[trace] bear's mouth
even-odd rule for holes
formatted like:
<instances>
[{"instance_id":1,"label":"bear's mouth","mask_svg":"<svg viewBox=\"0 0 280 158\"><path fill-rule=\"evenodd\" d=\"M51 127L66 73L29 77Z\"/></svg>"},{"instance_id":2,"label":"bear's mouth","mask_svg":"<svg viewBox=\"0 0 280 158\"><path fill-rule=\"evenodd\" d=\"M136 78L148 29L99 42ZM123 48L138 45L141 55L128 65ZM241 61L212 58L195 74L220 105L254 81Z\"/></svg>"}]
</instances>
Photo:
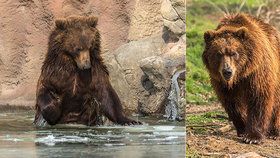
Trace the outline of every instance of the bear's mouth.
<instances>
[{"instance_id":1,"label":"bear's mouth","mask_svg":"<svg viewBox=\"0 0 280 158\"><path fill-rule=\"evenodd\" d=\"M90 64L86 64L82 65L78 64L79 69L84 70L91 68L91 65Z\"/></svg>"},{"instance_id":2,"label":"bear's mouth","mask_svg":"<svg viewBox=\"0 0 280 158\"><path fill-rule=\"evenodd\" d=\"M91 64L89 51L81 51L77 57L75 57L75 60L79 69L83 70L91 68Z\"/></svg>"},{"instance_id":3,"label":"bear's mouth","mask_svg":"<svg viewBox=\"0 0 280 158\"><path fill-rule=\"evenodd\" d=\"M77 63L77 67L82 70L90 69L91 67L90 60L86 61L82 61L81 62L79 61L75 63Z\"/></svg>"}]
</instances>

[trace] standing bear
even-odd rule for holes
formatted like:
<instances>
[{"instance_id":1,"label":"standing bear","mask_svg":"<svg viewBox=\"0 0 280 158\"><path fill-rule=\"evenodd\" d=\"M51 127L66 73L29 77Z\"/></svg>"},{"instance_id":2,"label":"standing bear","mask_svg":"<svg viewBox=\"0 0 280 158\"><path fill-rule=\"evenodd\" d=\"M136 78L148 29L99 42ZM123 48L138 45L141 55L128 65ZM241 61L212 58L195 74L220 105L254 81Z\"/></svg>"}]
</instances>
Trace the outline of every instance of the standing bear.
<instances>
[{"instance_id":1,"label":"standing bear","mask_svg":"<svg viewBox=\"0 0 280 158\"><path fill-rule=\"evenodd\" d=\"M237 131L238 136L243 137L243 141L250 144L252 143L257 144L261 142L265 136L276 139L279 135L280 129L280 52L279 33L275 28L264 22L247 14L238 13L240 14L229 15L225 16L221 22L215 30L208 31L204 34L204 38L206 45L202 57L205 65L209 72L212 85L218 97L229 117L232 121Z\"/></svg>"},{"instance_id":2,"label":"standing bear","mask_svg":"<svg viewBox=\"0 0 280 158\"><path fill-rule=\"evenodd\" d=\"M76 123L88 125L95 125L100 124L100 116L104 115L112 122L123 125L140 124L142 123L128 118L124 115L120 100L118 96L112 87L109 81L109 74L107 69L100 54L100 34L96 27L97 23L97 17L68 17L70 18L57 20L55 22L56 26L49 36L48 51L41 70L41 74L37 83L36 104L36 112L34 124L41 127L46 122L51 125L54 125L60 123Z\"/></svg>"}]
</instances>

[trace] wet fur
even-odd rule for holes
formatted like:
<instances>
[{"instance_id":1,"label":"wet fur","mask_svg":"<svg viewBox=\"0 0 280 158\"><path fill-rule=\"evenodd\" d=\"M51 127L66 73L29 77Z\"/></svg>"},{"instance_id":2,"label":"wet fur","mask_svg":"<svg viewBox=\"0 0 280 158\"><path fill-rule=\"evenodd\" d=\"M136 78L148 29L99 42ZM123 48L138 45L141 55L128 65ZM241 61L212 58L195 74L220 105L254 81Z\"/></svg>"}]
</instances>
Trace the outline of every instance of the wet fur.
<instances>
[{"instance_id":1,"label":"wet fur","mask_svg":"<svg viewBox=\"0 0 280 158\"><path fill-rule=\"evenodd\" d=\"M205 33L205 40L206 46L203 55L203 61L209 71L212 85L218 97L233 123L239 136L244 136L244 141L247 143L258 143L267 135L275 138L279 136L280 128L280 93L280 73L279 64L280 60L279 51L280 46L279 39L279 32L273 27L247 14L236 14L232 15L229 15L224 18L215 30ZM218 61L209 61L209 54L214 53L210 50L216 40L227 37L239 39L243 46L243 51L247 57L242 59L245 64L241 67L237 68L238 75L234 78L233 82L230 86L224 83L217 71L211 65ZM245 27L245 36L240 38L241 37L235 35L236 31L242 27Z\"/></svg>"},{"instance_id":2,"label":"wet fur","mask_svg":"<svg viewBox=\"0 0 280 158\"><path fill-rule=\"evenodd\" d=\"M100 124L99 116L104 115L113 122L120 124L136 124L141 123L130 119L125 116L118 96L112 87L109 81L109 73L100 55L100 36L98 31L95 27L98 19L94 17L89 18L83 17L71 17L71 18L59 20L56 21L56 28L54 29L49 37L48 50L45 60L43 64L41 74L37 84L36 113L34 122L37 126L41 126L44 118L50 125L54 125L58 123L78 123L88 125L95 125ZM90 53L91 67L90 69L82 70L78 68L75 62L70 56L65 53L70 49L74 46L66 41L73 41L76 39L67 39L67 29L72 29L72 33L76 33L75 28L79 34L78 30L84 28L90 31L90 36L84 42L93 41L90 44Z\"/></svg>"}]
</instances>

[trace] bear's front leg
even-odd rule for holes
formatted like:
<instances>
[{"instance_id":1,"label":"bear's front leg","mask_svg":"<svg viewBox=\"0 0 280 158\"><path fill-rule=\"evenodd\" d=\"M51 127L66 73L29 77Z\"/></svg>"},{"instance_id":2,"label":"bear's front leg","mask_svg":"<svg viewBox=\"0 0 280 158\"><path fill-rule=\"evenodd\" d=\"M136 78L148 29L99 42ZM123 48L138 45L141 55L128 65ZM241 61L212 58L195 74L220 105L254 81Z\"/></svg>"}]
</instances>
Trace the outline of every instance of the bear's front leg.
<instances>
[{"instance_id":1,"label":"bear's front leg","mask_svg":"<svg viewBox=\"0 0 280 158\"><path fill-rule=\"evenodd\" d=\"M44 88L44 89L39 90L39 92L37 98L37 105L36 105L40 110L41 114L45 120L46 120L48 124L53 125L55 125L59 120L61 115L61 111L60 104L61 106L60 99L55 96L54 95L52 92ZM36 123L36 120L35 121Z\"/></svg>"},{"instance_id":2,"label":"bear's front leg","mask_svg":"<svg viewBox=\"0 0 280 158\"><path fill-rule=\"evenodd\" d=\"M246 130L245 135L243 139L244 142L250 144L257 144L261 143L262 140L266 134L271 120L272 114L273 104L274 99L273 95L269 95L269 93L266 93L266 95L262 94L255 95L250 97L250 101L248 106L248 110Z\"/></svg>"},{"instance_id":3,"label":"bear's front leg","mask_svg":"<svg viewBox=\"0 0 280 158\"><path fill-rule=\"evenodd\" d=\"M236 102L234 100L226 99L223 101L225 102L224 105L225 110L230 118L228 119L232 121L235 128L236 128L238 138L239 137L243 137L245 133L245 118L241 115L243 115L244 111L241 106L243 105L236 104Z\"/></svg>"},{"instance_id":4,"label":"bear's front leg","mask_svg":"<svg viewBox=\"0 0 280 158\"><path fill-rule=\"evenodd\" d=\"M218 81L211 79L211 82L215 90L219 100L221 101L222 105L227 113L229 117L229 120L233 122L234 125L237 132L238 137L243 137L245 133L246 112L246 107L244 104L240 104L240 98L239 94L236 93L234 89L229 89L224 87L223 84Z\"/></svg>"}]
</instances>

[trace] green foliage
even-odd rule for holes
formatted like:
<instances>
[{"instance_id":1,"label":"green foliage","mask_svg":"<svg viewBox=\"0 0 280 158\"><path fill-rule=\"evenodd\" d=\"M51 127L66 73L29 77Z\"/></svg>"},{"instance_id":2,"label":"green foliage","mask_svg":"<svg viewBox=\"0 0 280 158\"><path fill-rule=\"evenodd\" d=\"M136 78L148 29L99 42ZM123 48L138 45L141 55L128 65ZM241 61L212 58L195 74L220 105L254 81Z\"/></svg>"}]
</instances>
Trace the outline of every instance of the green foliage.
<instances>
[{"instance_id":1,"label":"green foliage","mask_svg":"<svg viewBox=\"0 0 280 158\"><path fill-rule=\"evenodd\" d=\"M211 86L209 82L209 77L207 72L203 64L201 56L204 48L204 42L203 35L206 30L213 29L217 25L210 20L204 17L197 15L194 10L190 10L191 13L187 15L187 29L186 33L187 39L187 58L186 56L187 64L187 71L186 88L188 93L187 98L187 102L199 104L204 103L215 100Z\"/></svg>"},{"instance_id":2,"label":"green foliage","mask_svg":"<svg viewBox=\"0 0 280 158\"><path fill-rule=\"evenodd\" d=\"M188 129L186 130L190 130L195 134L206 134L214 129L219 127L223 124L227 122L227 116L224 112L218 111L211 111L213 112L209 112L201 114L191 114L187 115L186 120L186 124L188 125ZM209 125L210 127L210 128L208 127Z\"/></svg>"},{"instance_id":3,"label":"green foliage","mask_svg":"<svg viewBox=\"0 0 280 158\"><path fill-rule=\"evenodd\" d=\"M209 112L201 114L191 114L187 115L186 120L186 124L189 125L203 125L217 122L221 123L219 122L226 122L227 120L227 116L224 112L220 111L212 111L210 112Z\"/></svg>"},{"instance_id":4,"label":"green foliage","mask_svg":"<svg viewBox=\"0 0 280 158\"><path fill-rule=\"evenodd\" d=\"M186 158L201 158L201 155L196 151L192 149L188 148L186 148Z\"/></svg>"}]
</instances>

